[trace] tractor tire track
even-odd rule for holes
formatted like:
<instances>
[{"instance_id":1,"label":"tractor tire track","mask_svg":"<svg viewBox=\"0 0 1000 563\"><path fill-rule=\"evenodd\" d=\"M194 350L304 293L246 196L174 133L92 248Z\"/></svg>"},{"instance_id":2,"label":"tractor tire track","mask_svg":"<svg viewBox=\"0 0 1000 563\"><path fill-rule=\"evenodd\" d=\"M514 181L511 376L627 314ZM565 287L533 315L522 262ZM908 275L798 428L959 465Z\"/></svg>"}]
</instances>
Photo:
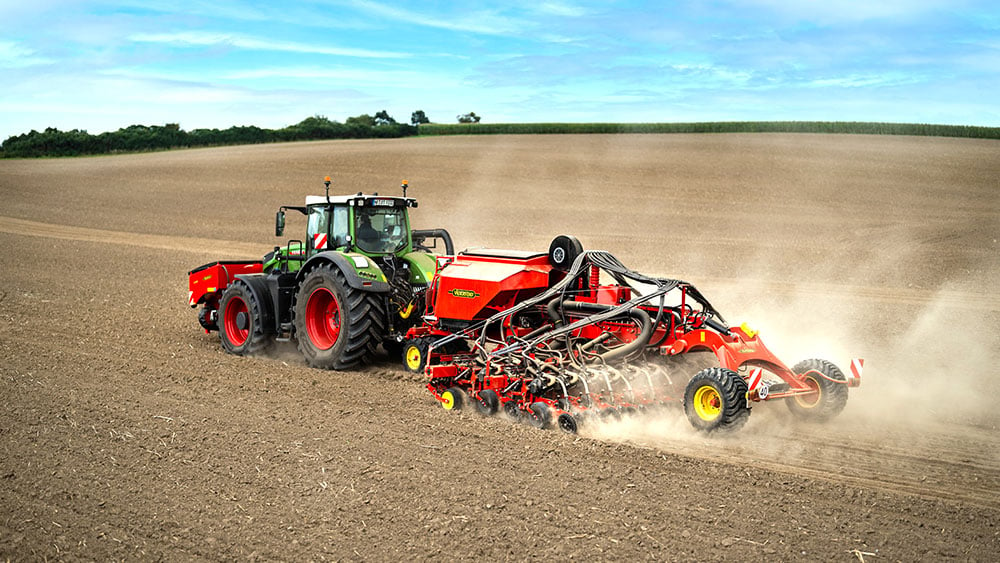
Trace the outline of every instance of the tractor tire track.
<instances>
[{"instance_id":1,"label":"tractor tire track","mask_svg":"<svg viewBox=\"0 0 1000 563\"><path fill-rule=\"evenodd\" d=\"M0 216L0 232L17 235L117 245L126 245L164 250L209 254L222 258L248 257L261 256L263 247L258 244L191 237L156 235L53 224L9 217Z\"/></svg>"}]
</instances>

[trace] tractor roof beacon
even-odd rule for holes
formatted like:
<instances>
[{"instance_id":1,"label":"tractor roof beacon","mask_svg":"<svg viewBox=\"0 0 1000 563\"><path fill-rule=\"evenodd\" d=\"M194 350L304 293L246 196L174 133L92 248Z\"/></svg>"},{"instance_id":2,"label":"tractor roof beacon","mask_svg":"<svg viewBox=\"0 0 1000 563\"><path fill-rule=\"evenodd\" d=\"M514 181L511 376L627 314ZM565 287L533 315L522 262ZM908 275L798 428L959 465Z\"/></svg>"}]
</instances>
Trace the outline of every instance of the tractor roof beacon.
<instances>
[{"instance_id":1,"label":"tractor roof beacon","mask_svg":"<svg viewBox=\"0 0 1000 563\"><path fill-rule=\"evenodd\" d=\"M329 195L330 177L325 178L326 195L306 197L305 206L280 206L275 219L275 236L284 236L287 210L307 216L305 238L289 240L282 246L276 246L260 260L211 262L189 272L189 306L202 306L197 318L207 332L218 330L224 350L241 356L264 352L276 341L295 340L310 366L329 369L348 369L370 361L380 343L390 354L399 354L404 333L420 319L424 304L424 294L434 273L439 255L454 255L452 240L446 229L411 230L408 209L417 207L417 200L406 196L407 182L402 182L403 197L373 194Z\"/></svg>"}]
</instances>

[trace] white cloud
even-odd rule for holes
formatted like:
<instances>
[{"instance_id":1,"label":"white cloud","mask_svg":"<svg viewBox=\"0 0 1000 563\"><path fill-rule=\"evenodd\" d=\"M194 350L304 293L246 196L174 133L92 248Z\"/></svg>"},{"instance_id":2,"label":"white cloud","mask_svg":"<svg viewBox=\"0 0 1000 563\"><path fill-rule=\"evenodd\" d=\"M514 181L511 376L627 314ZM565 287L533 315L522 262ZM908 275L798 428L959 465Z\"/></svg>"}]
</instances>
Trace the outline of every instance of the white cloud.
<instances>
[{"instance_id":1,"label":"white cloud","mask_svg":"<svg viewBox=\"0 0 1000 563\"><path fill-rule=\"evenodd\" d=\"M323 81L335 80L349 83L353 86L381 86L398 89L430 88L437 89L459 87L462 83L453 76L438 74L430 74L420 71L398 70L380 70L337 68L303 67L274 67L235 71L224 74L220 77L227 80L246 80L284 78Z\"/></svg>"},{"instance_id":2,"label":"white cloud","mask_svg":"<svg viewBox=\"0 0 1000 563\"><path fill-rule=\"evenodd\" d=\"M351 48L325 46L293 42L272 40L219 32L198 31L196 32L150 33L137 33L129 36L130 41L144 43L153 43L186 46L229 46L237 48L252 50L303 53L364 58L408 58L412 55L407 53Z\"/></svg>"},{"instance_id":3,"label":"white cloud","mask_svg":"<svg viewBox=\"0 0 1000 563\"><path fill-rule=\"evenodd\" d=\"M461 32L468 32L487 35L505 35L520 34L530 27L529 22L504 16L494 11L462 12L460 16L448 15L427 15L417 12L366 0L354 0L350 4L354 7L377 16L409 24Z\"/></svg>"},{"instance_id":4,"label":"white cloud","mask_svg":"<svg viewBox=\"0 0 1000 563\"><path fill-rule=\"evenodd\" d=\"M535 9L540 13L562 17L582 17L588 15L589 11L583 7L563 2L551 1L548 1L538 4Z\"/></svg>"},{"instance_id":5,"label":"white cloud","mask_svg":"<svg viewBox=\"0 0 1000 563\"><path fill-rule=\"evenodd\" d=\"M756 9L766 10L780 17L795 20L816 22L825 24L840 23L849 23L877 19L906 20L938 11L958 12L963 10L971 2L967 0L827 0L819 2L807 2L796 0L731 0L731 4L735 5L737 10L751 12Z\"/></svg>"},{"instance_id":6,"label":"white cloud","mask_svg":"<svg viewBox=\"0 0 1000 563\"><path fill-rule=\"evenodd\" d=\"M13 41L4 41L0 40L0 68L22 68L39 65L51 64L55 62L54 60L36 55L34 50L25 47Z\"/></svg>"}]
</instances>

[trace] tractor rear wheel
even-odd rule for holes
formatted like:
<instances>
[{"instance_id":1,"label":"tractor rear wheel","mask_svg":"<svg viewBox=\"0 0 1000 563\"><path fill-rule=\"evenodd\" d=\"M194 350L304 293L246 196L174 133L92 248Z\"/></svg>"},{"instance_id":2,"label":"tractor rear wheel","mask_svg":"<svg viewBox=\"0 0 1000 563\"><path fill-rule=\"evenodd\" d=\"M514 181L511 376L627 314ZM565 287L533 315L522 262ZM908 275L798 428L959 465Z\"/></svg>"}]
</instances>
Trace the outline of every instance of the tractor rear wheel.
<instances>
[{"instance_id":1,"label":"tractor rear wheel","mask_svg":"<svg viewBox=\"0 0 1000 563\"><path fill-rule=\"evenodd\" d=\"M697 430L708 432L739 429L745 424L750 414L750 409L747 403L748 386L745 380L732 370L714 366L698 372L687 384L684 399L684 409L688 419Z\"/></svg>"},{"instance_id":2,"label":"tractor rear wheel","mask_svg":"<svg viewBox=\"0 0 1000 563\"><path fill-rule=\"evenodd\" d=\"M806 394L794 396L786 400L789 410L797 416L804 419L815 421L825 421L839 414L845 407L848 396L848 388L846 384L846 378L839 368L831 362L820 359L808 359L797 364L791 369L803 378L805 383L813 392Z\"/></svg>"},{"instance_id":3,"label":"tractor rear wheel","mask_svg":"<svg viewBox=\"0 0 1000 563\"><path fill-rule=\"evenodd\" d=\"M242 281L236 279L224 292L220 301L218 326L220 338L223 347L228 353L246 356L265 352L273 344L273 336L264 327L262 305L258 301L248 285Z\"/></svg>"},{"instance_id":4,"label":"tractor rear wheel","mask_svg":"<svg viewBox=\"0 0 1000 563\"><path fill-rule=\"evenodd\" d=\"M349 286L343 273L335 265L325 264L317 267L307 274L296 295L294 307L294 322L299 349L310 366L325 369L345 370L370 362L379 343L378 329L380 325L379 315L384 313L379 307L375 297Z\"/></svg>"}]
</instances>

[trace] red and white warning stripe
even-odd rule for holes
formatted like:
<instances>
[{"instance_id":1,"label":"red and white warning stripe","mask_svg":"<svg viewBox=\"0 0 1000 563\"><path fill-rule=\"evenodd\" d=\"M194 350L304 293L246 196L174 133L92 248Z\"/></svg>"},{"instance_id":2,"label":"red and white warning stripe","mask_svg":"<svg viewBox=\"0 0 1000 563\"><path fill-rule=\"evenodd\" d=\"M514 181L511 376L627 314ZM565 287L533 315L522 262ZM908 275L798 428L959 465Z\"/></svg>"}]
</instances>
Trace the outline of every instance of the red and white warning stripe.
<instances>
[{"instance_id":1,"label":"red and white warning stripe","mask_svg":"<svg viewBox=\"0 0 1000 563\"><path fill-rule=\"evenodd\" d=\"M313 235L313 247L316 249L325 249L327 245L327 241L328 237L327 234L318 233Z\"/></svg>"},{"instance_id":2,"label":"red and white warning stripe","mask_svg":"<svg viewBox=\"0 0 1000 563\"><path fill-rule=\"evenodd\" d=\"M754 367L750 372L747 378L748 387L751 392L755 390L760 384L762 380L762 376L763 370L759 367Z\"/></svg>"},{"instance_id":3,"label":"red and white warning stripe","mask_svg":"<svg viewBox=\"0 0 1000 563\"><path fill-rule=\"evenodd\" d=\"M862 373L864 365L864 359L856 358L852 359L848 384L851 387L855 387L860 386Z\"/></svg>"}]
</instances>

